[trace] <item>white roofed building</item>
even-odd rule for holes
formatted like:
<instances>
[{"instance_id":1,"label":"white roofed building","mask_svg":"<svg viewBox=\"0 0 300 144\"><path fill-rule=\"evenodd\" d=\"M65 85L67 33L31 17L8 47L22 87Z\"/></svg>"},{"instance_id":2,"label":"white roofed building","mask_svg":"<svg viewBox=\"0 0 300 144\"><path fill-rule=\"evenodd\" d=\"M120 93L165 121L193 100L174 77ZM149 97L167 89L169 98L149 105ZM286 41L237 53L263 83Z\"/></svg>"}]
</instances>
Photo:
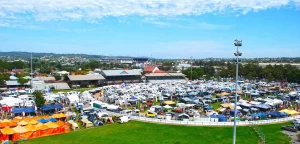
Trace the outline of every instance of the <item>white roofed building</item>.
<instances>
[{"instance_id":1,"label":"white roofed building","mask_svg":"<svg viewBox=\"0 0 300 144\"><path fill-rule=\"evenodd\" d=\"M105 77L107 85L108 84L112 84L129 83L137 83L141 82L141 77L142 75L140 71L138 70L104 70L100 73Z\"/></svg>"},{"instance_id":2,"label":"white roofed building","mask_svg":"<svg viewBox=\"0 0 300 144\"><path fill-rule=\"evenodd\" d=\"M68 82L72 87L76 87L78 84L81 88L82 87L99 86L104 84L105 82L105 78L100 74L92 74L88 75L69 75L68 78Z\"/></svg>"}]
</instances>

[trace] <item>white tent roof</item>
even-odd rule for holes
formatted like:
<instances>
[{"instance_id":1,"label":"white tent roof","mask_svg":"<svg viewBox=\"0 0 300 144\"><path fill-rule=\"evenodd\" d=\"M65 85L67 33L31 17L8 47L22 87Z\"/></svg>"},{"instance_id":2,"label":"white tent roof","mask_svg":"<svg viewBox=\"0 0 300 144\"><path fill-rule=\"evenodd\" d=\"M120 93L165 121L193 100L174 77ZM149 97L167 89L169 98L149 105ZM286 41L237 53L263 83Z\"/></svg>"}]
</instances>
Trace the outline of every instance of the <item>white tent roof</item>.
<instances>
[{"instance_id":1,"label":"white tent roof","mask_svg":"<svg viewBox=\"0 0 300 144\"><path fill-rule=\"evenodd\" d=\"M108 104L107 109L118 109L119 107L120 106L113 105L109 105Z\"/></svg>"},{"instance_id":2,"label":"white tent roof","mask_svg":"<svg viewBox=\"0 0 300 144\"><path fill-rule=\"evenodd\" d=\"M6 98L2 98L4 99L0 101L0 104L3 105L14 106L18 106L20 102L21 103L22 103L24 102L20 99L18 98L8 97L4 97Z\"/></svg>"},{"instance_id":3,"label":"white tent roof","mask_svg":"<svg viewBox=\"0 0 300 144\"><path fill-rule=\"evenodd\" d=\"M79 98L77 94L72 94L68 96L67 96L69 100L71 103L75 102L79 102Z\"/></svg>"},{"instance_id":4,"label":"white tent roof","mask_svg":"<svg viewBox=\"0 0 300 144\"><path fill-rule=\"evenodd\" d=\"M162 107L166 108L164 109L168 109L173 108L171 106L167 105Z\"/></svg>"}]
</instances>

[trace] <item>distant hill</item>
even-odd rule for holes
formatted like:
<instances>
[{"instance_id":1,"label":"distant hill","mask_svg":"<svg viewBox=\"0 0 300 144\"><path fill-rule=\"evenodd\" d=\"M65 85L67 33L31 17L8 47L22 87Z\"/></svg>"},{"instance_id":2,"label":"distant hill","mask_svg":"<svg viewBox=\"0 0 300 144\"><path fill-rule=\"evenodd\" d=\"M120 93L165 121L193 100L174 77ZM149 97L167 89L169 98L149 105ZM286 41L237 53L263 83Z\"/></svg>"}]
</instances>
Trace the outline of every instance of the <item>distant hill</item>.
<instances>
[{"instance_id":1,"label":"distant hill","mask_svg":"<svg viewBox=\"0 0 300 144\"><path fill-rule=\"evenodd\" d=\"M74 56L72 57L76 56L80 57L93 59L97 58L110 57L110 56L97 55L81 54L64 54L48 53L32 53L33 57L42 57L51 55L55 57L68 56ZM11 57L27 59L30 58L31 54L30 52L21 52L17 51L15 52L0 52L0 56ZM123 56L118 56L116 57L122 57L131 58L133 57ZM115 57L117 56L112 56Z\"/></svg>"}]
</instances>

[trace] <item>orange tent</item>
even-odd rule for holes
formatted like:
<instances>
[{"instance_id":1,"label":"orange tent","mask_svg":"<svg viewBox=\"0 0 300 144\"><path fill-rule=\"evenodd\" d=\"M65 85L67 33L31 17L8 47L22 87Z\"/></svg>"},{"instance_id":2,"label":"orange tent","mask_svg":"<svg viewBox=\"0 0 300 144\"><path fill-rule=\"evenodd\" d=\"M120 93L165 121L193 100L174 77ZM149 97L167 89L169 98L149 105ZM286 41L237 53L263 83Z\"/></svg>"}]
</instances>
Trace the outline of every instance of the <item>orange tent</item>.
<instances>
[{"instance_id":1,"label":"orange tent","mask_svg":"<svg viewBox=\"0 0 300 144\"><path fill-rule=\"evenodd\" d=\"M69 133L71 128L71 126L72 125L65 123L64 127L64 131L65 133Z\"/></svg>"},{"instance_id":2,"label":"orange tent","mask_svg":"<svg viewBox=\"0 0 300 144\"><path fill-rule=\"evenodd\" d=\"M62 113L59 114L60 118L66 118L68 116L66 114Z\"/></svg>"},{"instance_id":3,"label":"orange tent","mask_svg":"<svg viewBox=\"0 0 300 144\"><path fill-rule=\"evenodd\" d=\"M7 126L12 127L18 126L17 125L15 122L5 119L0 123L2 123Z\"/></svg>"},{"instance_id":4,"label":"orange tent","mask_svg":"<svg viewBox=\"0 0 300 144\"><path fill-rule=\"evenodd\" d=\"M52 122L47 122L49 123L43 124L49 127L47 128L56 128L60 126Z\"/></svg>"},{"instance_id":5,"label":"orange tent","mask_svg":"<svg viewBox=\"0 0 300 144\"><path fill-rule=\"evenodd\" d=\"M0 122L0 128L4 128L6 125L4 123Z\"/></svg>"},{"instance_id":6,"label":"orange tent","mask_svg":"<svg viewBox=\"0 0 300 144\"><path fill-rule=\"evenodd\" d=\"M49 122L44 125L48 126L49 130L47 131L52 134L58 134L59 132L59 125L56 124L52 122Z\"/></svg>"},{"instance_id":7,"label":"orange tent","mask_svg":"<svg viewBox=\"0 0 300 144\"><path fill-rule=\"evenodd\" d=\"M61 121L58 121L54 123L58 125L61 127L65 125L65 123Z\"/></svg>"},{"instance_id":8,"label":"orange tent","mask_svg":"<svg viewBox=\"0 0 300 144\"><path fill-rule=\"evenodd\" d=\"M28 137L26 136L28 136L27 132L28 132L25 128L21 126L18 126L12 129L16 132L13 134L13 138L12 139L13 141L27 139Z\"/></svg>"},{"instance_id":9,"label":"orange tent","mask_svg":"<svg viewBox=\"0 0 300 144\"><path fill-rule=\"evenodd\" d=\"M39 129L39 126L40 128L43 124L42 123L38 123L38 124L34 126L37 126L35 127Z\"/></svg>"},{"instance_id":10,"label":"orange tent","mask_svg":"<svg viewBox=\"0 0 300 144\"><path fill-rule=\"evenodd\" d=\"M17 123L11 121L9 122L4 123L5 125L10 127L14 127L18 126Z\"/></svg>"},{"instance_id":11,"label":"orange tent","mask_svg":"<svg viewBox=\"0 0 300 144\"><path fill-rule=\"evenodd\" d=\"M60 118L59 114L54 114L50 117L56 118Z\"/></svg>"},{"instance_id":12,"label":"orange tent","mask_svg":"<svg viewBox=\"0 0 300 144\"><path fill-rule=\"evenodd\" d=\"M41 124L38 128L39 135L40 137L47 136L51 135L52 130L49 130L48 126Z\"/></svg>"},{"instance_id":13,"label":"orange tent","mask_svg":"<svg viewBox=\"0 0 300 144\"><path fill-rule=\"evenodd\" d=\"M66 118L67 116L67 115L63 113L58 113L60 114L53 114L52 117L57 119L62 118Z\"/></svg>"},{"instance_id":14,"label":"orange tent","mask_svg":"<svg viewBox=\"0 0 300 144\"><path fill-rule=\"evenodd\" d=\"M0 130L1 132L1 140L9 140L9 135L11 135L15 133L15 132L11 127L10 129L7 125L6 127Z\"/></svg>"},{"instance_id":15,"label":"orange tent","mask_svg":"<svg viewBox=\"0 0 300 144\"><path fill-rule=\"evenodd\" d=\"M36 120L36 121L42 118L38 116L36 116L32 118L32 120Z\"/></svg>"},{"instance_id":16,"label":"orange tent","mask_svg":"<svg viewBox=\"0 0 300 144\"><path fill-rule=\"evenodd\" d=\"M61 121L57 121L56 123L59 127L59 133L64 133L65 132L65 128L64 128L66 124L67 123L65 123Z\"/></svg>"},{"instance_id":17,"label":"orange tent","mask_svg":"<svg viewBox=\"0 0 300 144\"><path fill-rule=\"evenodd\" d=\"M18 117L15 117L12 121L17 123L18 122L22 121L22 117L16 116Z\"/></svg>"},{"instance_id":18,"label":"orange tent","mask_svg":"<svg viewBox=\"0 0 300 144\"><path fill-rule=\"evenodd\" d=\"M5 124L10 122L10 120L6 119L5 119L0 122Z\"/></svg>"},{"instance_id":19,"label":"orange tent","mask_svg":"<svg viewBox=\"0 0 300 144\"><path fill-rule=\"evenodd\" d=\"M38 121L34 120L30 120L32 121L29 121L29 124L35 125L38 124Z\"/></svg>"},{"instance_id":20,"label":"orange tent","mask_svg":"<svg viewBox=\"0 0 300 144\"><path fill-rule=\"evenodd\" d=\"M28 124L30 125L28 125L23 128L27 129L27 131L37 131L39 129L34 125Z\"/></svg>"},{"instance_id":21,"label":"orange tent","mask_svg":"<svg viewBox=\"0 0 300 144\"><path fill-rule=\"evenodd\" d=\"M16 123L17 123L23 120L19 119L14 119L10 121Z\"/></svg>"},{"instance_id":22,"label":"orange tent","mask_svg":"<svg viewBox=\"0 0 300 144\"><path fill-rule=\"evenodd\" d=\"M43 118L43 119L47 119L51 118L47 115L43 115L45 116L41 116L40 119Z\"/></svg>"},{"instance_id":23,"label":"orange tent","mask_svg":"<svg viewBox=\"0 0 300 144\"><path fill-rule=\"evenodd\" d=\"M39 129L35 126L30 124L24 127L24 128L28 131L27 136L29 139L34 138L40 137L39 136L39 134L37 130Z\"/></svg>"},{"instance_id":24,"label":"orange tent","mask_svg":"<svg viewBox=\"0 0 300 144\"><path fill-rule=\"evenodd\" d=\"M33 119L29 117L25 117L24 119L23 117L23 121L29 121Z\"/></svg>"},{"instance_id":25,"label":"orange tent","mask_svg":"<svg viewBox=\"0 0 300 144\"><path fill-rule=\"evenodd\" d=\"M22 120L23 118L19 116L18 116L14 118L14 120L17 119L18 120Z\"/></svg>"},{"instance_id":26,"label":"orange tent","mask_svg":"<svg viewBox=\"0 0 300 144\"><path fill-rule=\"evenodd\" d=\"M23 126L24 126L28 124L29 123L23 120L17 124Z\"/></svg>"}]
</instances>

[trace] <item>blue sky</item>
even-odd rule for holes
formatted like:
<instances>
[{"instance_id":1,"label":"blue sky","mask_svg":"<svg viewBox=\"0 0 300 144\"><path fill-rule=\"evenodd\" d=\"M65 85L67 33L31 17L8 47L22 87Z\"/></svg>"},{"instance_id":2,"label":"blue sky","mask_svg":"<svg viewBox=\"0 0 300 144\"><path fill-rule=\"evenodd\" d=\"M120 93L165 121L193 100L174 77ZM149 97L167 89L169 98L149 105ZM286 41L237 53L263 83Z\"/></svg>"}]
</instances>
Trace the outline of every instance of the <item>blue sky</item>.
<instances>
[{"instance_id":1,"label":"blue sky","mask_svg":"<svg viewBox=\"0 0 300 144\"><path fill-rule=\"evenodd\" d=\"M103 55L144 56L160 58L203 58L214 57L227 58L232 57L235 50L233 44L235 38L243 40L243 46L240 50L245 58L262 57L295 57L300 56L300 0L255 0L178 0L174 1L166 0L67 0L11 0L9 1L0 1L0 51L21 51L67 53L81 53Z\"/></svg>"}]
</instances>

